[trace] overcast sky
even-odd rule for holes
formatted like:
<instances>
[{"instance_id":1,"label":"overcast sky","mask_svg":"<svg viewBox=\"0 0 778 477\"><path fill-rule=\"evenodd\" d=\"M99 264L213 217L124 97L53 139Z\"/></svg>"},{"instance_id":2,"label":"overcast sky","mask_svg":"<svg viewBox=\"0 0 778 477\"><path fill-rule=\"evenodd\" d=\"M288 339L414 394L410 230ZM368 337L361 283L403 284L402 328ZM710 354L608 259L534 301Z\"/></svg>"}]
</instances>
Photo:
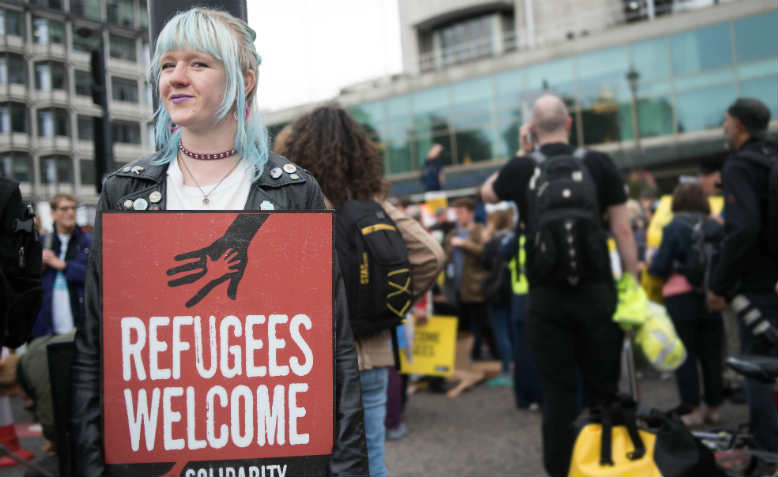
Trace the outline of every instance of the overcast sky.
<instances>
[{"instance_id":1,"label":"overcast sky","mask_svg":"<svg viewBox=\"0 0 778 477\"><path fill-rule=\"evenodd\" d=\"M262 110L273 110L334 97L341 87L361 81L396 73L401 70L401 59L397 4L396 0L248 0L248 24L257 31L256 47L262 58L259 76L259 104Z\"/></svg>"}]
</instances>

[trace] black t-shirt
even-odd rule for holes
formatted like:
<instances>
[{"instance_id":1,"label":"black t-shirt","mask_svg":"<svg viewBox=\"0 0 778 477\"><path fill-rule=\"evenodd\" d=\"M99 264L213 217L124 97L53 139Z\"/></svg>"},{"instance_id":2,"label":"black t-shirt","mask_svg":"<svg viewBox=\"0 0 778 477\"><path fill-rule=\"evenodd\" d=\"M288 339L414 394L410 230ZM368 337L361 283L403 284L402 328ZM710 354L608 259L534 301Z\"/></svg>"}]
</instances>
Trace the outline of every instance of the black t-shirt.
<instances>
[{"instance_id":1,"label":"black t-shirt","mask_svg":"<svg viewBox=\"0 0 778 477\"><path fill-rule=\"evenodd\" d=\"M606 211L608 207L626 202L627 195L623 178L610 157L603 153L595 151L587 151L583 161L593 178L597 191L598 206L601 214ZM510 160L499 172L498 176L493 184L494 191L499 199L514 201L519 209L520 222L527 218L527 189L535 168L535 162L532 158L525 156L518 156ZM547 157L562 155L570 155L574 154L574 148L565 143L552 143L541 146L540 151ZM526 251L528 264L532 261L532 247L528 246Z\"/></svg>"}]
</instances>

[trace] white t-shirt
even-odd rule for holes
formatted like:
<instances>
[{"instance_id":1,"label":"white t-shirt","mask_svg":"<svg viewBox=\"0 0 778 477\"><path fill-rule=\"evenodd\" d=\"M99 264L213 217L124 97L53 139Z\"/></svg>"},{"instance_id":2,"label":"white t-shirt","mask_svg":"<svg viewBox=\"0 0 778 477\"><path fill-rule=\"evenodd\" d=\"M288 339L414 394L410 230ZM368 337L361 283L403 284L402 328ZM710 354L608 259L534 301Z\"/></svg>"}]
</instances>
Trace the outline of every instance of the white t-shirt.
<instances>
[{"instance_id":1,"label":"white t-shirt","mask_svg":"<svg viewBox=\"0 0 778 477\"><path fill-rule=\"evenodd\" d=\"M202 192L199 187L184 185L183 173L177 160L173 160L168 167L166 180L167 196L166 210L243 210L247 201L250 191L253 172L253 167L247 162L243 161L219 184L202 186ZM203 190L207 194L209 202L207 205L203 204Z\"/></svg>"},{"instance_id":2,"label":"white t-shirt","mask_svg":"<svg viewBox=\"0 0 778 477\"><path fill-rule=\"evenodd\" d=\"M53 330L55 334L67 333L73 329L74 325L68 286L63 271L57 271L54 282L52 301L52 318ZM64 261L71 235L67 235L57 234L61 244L59 259Z\"/></svg>"}]
</instances>

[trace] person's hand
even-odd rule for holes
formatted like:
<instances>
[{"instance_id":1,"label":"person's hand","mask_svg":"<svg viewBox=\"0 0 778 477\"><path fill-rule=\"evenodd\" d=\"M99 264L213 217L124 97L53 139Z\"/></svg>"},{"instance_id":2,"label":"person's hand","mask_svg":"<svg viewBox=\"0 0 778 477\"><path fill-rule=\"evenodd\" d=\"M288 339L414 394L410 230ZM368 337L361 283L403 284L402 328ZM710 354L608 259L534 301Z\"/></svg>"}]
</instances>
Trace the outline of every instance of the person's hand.
<instances>
[{"instance_id":1,"label":"person's hand","mask_svg":"<svg viewBox=\"0 0 778 477\"><path fill-rule=\"evenodd\" d=\"M198 303L214 288L229 279L227 294L230 299L235 300L238 285L245 271L247 260L247 250L232 246L222 237L207 247L175 256L176 261L194 260L172 268L166 271L168 276L179 276L167 282L170 287L175 287L201 281L205 284L191 299L186 302L186 307L191 307ZM181 275L188 272L192 273L181 276Z\"/></svg>"},{"instance_id":2,"label":"person's hand","mask_svg":"<svg viewBox=\"0 0 778 477\"><path fill-rule=\"evenodd\" d=\"M416 326L423 326L427 324L428 320L428 316L426 308L418 308L414 309L414 313L415 323Z\"/></svg>"},{"instance_id":3,"label":"person's hand","mask_svg":"<svg viewBox=\"0 0 778 477\"><path fill-rule=\"evenodd\" d=\"M21 355L11 353L0 364L0 396L16 396L24 398L26 397L22 385L18 382L17 373L18 365Z\"/></svg>"},{"instance_id":4,"label":"person's hand","mask_svg":"<svg viewBox=\"0 0 778 477\"><path fill-rule=\"evenodd\" d=\"M191 307L198 303L214 288L225 281L229 280L227 294L230 299L235 300L238 286L244 274L248 259L247 251L252 240L258 230L268 217L268 214L243 213L239 214L223 235L207 247L176 255L173 259L178 262L187 262L167 270L167 276L175 277L168 282L168 286L173 287L189 284L199 281L205 277L202 288L186 303L186 307Z\"/></svg>"},{"instance_id":5,"label":"person's hand","mask_svg":"<svg viewBox=\"0 0 778 477\"><path fill-rule=\"evenodd\" d=\"M58 258L52 251L48 249L44 249L42 256L42 261L45 266L48 266L57 270L63 270L67 264Z\"/></svg>"},{"instance_id":6,"label":"person's hand","mask_svg":"<svg viewBox=\"0 0 778 477\"><path fill-rule=\"evenodd\" d=\"M466 240L461 237L456 236L451 238L450 243L451 245L455 247L459 247L463 246L466 242Z\"/></svg>"},{"instance_id":7,"label":"person's hand","mask_svg":"<svg viewBox=\"0 0 778 477\"><path fill-rule=\"evenodd\" d=\"M531 138L531 124L525 124L520 127L519 133L520 145L520 149L518 154L522 156L531 153L534 149L535 145Z\"/></svg>"},{"instance_id":8,"label":"person's hand","mask_svg":"<svg viewBox=\"0 0 778 477\"><path fill-rule=\"evenodd\" d=\"M708 291L707 296L707 304L710 311L721 311L727 309L728 305L726 301L723 297L716 294L712 291Z\"/></svg>"}]
</instances>

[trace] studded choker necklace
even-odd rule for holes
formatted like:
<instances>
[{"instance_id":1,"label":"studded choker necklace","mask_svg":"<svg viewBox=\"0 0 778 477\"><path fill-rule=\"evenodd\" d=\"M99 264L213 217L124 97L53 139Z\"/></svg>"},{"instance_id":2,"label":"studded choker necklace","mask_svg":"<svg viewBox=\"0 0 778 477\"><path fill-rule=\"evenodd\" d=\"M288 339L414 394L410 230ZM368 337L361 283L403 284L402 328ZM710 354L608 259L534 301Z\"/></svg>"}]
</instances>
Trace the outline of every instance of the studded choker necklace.
<instances>
[{"instance_id":1,"label":"studded choker necklace","mask_svg":"<svg viewBox=\"0 0 778 477\"><path fill-rule=\"evenodd\" d=\"M232 156L236 154L237 150L234 148L224 152L210 154L196 153L189 150L183 145L182 141L179 141L179 150L185 155L191 158L199 160L215 160L224 159Z\"/></svg>"}]
</instances>

